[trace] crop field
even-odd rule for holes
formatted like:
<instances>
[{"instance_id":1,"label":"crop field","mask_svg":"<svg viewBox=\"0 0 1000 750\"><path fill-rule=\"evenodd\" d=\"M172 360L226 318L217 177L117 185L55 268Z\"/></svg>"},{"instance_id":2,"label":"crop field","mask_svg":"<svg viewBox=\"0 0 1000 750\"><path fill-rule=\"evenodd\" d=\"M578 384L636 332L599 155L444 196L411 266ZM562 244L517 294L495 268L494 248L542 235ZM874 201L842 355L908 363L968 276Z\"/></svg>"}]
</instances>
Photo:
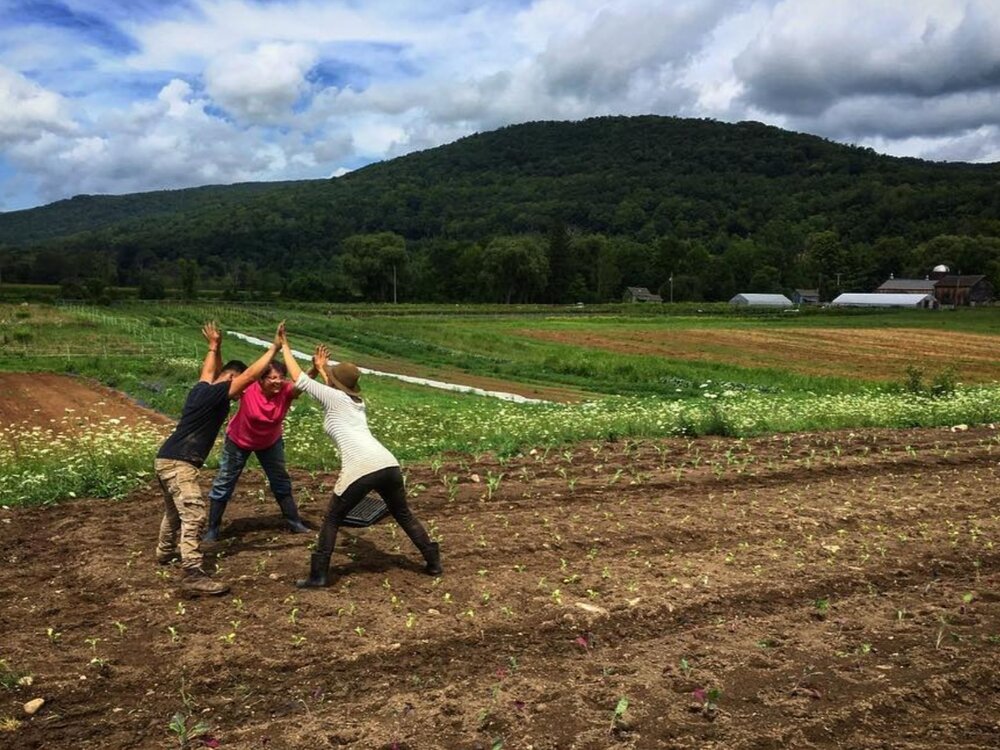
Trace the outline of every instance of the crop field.
<instances>
[{"instance_id":1,"label":"crop field","mask_svg":"<svg viewBox=\"0 0 1000 750\"><path fill-rule=\"evenodd\" d=\"M805 317L641 314L632 310L523 312L288 308L207 304L72 308L35 305L0 308L0 748L278 748L323 747L404 749L803 748L994 748L1000 728L1000 515L996 490L1000 468L999 313L993 310ZM210 317L229 330L268 339L282 317L298 350L326 341L336 357L379 370L510 392L540 400L524 404L428 388L373 375L362 378L373 431L403 459L412 508L442 545L444 576L426 577L411 544L391 521L341 533L328 590L300 591L292 583L306 572L312 539L287 534L255 463L243 476L209 560L234 591L213 601L180 598L177 568L156 566L153 556L162 501L151 475L151 461L197 372L203 349L197 326ZM310 526L320 522L339 466L314 407L303 399L288 420L286 438L296 497ZM252 358L261 349L227 334L223 357ZM21 706L36 697L46 702L30 717ZM206 492L216 464L211 459L200 479Z\"/></svg>"}]
</instances>

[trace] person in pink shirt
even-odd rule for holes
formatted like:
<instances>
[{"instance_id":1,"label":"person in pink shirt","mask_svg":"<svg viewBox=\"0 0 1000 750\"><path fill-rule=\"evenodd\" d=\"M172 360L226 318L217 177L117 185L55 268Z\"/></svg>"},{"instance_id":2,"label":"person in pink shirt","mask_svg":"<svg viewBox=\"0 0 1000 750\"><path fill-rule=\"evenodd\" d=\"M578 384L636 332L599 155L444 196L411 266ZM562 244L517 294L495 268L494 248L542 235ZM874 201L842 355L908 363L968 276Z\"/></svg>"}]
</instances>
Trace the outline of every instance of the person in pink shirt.
<instances>
[{"instance_id":1,"label":"person in pink shirt","mask_svg":"<svg viewBox=\"0 0 1000 750\"><path fill-rule=\"evenodd\" d=\"M291 481L285 463L283 436L283 423L291 404L301 393L286 377L288 368L281 362L273 361L261 377L243 392L238 411L229 423L217 473L209 494L210 505L208 527L201 541L213 542L218 540L222 517L240 476L251 454L255 454L267 478L272 492L290 529L296 533L307 533L311 530L303 523L292 495Z\"/></svg>"}]
</instances>

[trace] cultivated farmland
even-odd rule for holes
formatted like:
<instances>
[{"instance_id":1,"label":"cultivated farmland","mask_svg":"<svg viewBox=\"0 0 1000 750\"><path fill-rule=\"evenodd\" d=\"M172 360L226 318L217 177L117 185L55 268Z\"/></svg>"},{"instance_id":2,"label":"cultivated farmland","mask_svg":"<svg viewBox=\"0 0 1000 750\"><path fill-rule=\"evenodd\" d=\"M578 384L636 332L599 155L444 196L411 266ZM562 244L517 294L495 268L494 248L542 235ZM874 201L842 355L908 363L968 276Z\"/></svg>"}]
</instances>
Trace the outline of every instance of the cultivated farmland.
<instances>
[{"instance_id":1,"label":"cultivated farmland","mask_svg":"<svg viewBox=\"0 0 1000 750\"><path fill-rule=\"evenodd\" d=\"M638 390L648 372L675 380L652 383L624 398L602 388L616 375L610 353L561 341L552 349L533 333L503 361L493 361L509 332L581 328L581 321L488 319L479 324L445 319L407 320L332 319L309 311L286 311L297 346L330 339L363 364L398 361L413 371L487 377L515 388L563 389L570 401L521 406L370 379L373 429L402 454L414 508L442 544L445 574L437 579L421 575L417 554L391 522L343 533L329 590L301 592L291 583L306 570L310 542L285 533L259 471L246 473L211 559L234 588L231 598L191 601L177 598L176 569L156 567L152 555L162 501L145 472L166 426L156 412L79 378L0 377L5 486L28 481L0 512L0 747L189 747L542 748L995 747L1000 655L1000 516L996 504L1000 439L995 386L957 387L922 359L923 385L858 384L804 373L764 377L748 364L656 361L631 373ZM170 413L198 365L195 323L209 310L74 311L28 310L34 351L21 355L21 366L88 373ZM308 521L319 522L335 478L336 454L322 445L305 407L288 426L295 492ZM508 373L557 356L575 346L591 380L553 366L526 385ZM229 317L261 336L281 311L233 311ZM596 320L592 334L648 328L659 321ZM964 333L992 342L991 321L978 316ZM445 330L479 330L479 352ZM978 376L951 375L957 382L988 382L989 355ZM36 696L47 703L30 719L20 706ZM62 496L44 495L46 483L61 481ZM254 352L226 339L234 357ZM919 428L885 429L877 424L926 424ZM406 360L394 349L432 353Z\"/></svg>"}]
</instances>

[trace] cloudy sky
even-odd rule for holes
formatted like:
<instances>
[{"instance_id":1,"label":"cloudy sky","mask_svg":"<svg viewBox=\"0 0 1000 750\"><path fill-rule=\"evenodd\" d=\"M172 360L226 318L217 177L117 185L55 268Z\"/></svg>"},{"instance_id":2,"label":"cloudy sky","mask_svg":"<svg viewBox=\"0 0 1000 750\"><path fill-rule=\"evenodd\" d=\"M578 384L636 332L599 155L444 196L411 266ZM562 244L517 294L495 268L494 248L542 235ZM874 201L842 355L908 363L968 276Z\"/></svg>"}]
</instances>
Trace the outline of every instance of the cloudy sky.
<instances>
[{"instance_id":1,"label":"cloudy sky","mask_svg":"<svg viewBox=\"0 0 1000 750\"><path fill-rule=\"evenodd\" d=\"M542 119L574 120L602 114L657 114L760 121L890 153L940 160L1000 161L1000 0L523 0L407 2L403 0L0 0L0 211L21 209L82 193L120 193L230 182L330 177L370 163L511 123Z\"/></svg>"}]
</instances>

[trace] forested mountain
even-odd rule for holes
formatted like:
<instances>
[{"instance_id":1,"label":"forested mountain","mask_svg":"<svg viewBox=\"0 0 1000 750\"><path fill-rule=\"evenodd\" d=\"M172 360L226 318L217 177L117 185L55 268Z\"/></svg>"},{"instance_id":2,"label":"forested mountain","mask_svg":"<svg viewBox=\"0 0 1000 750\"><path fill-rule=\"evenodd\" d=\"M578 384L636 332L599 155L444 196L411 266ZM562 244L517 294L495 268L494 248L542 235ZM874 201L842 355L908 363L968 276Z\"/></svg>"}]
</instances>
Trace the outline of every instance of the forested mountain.
<instances>
[{"instance_id":1,"label":"forested mountain","mask_svg":"<svg viewBox=\"0 0 1000 750\"><path fill-rule=\"evenodd\" d=\"M1000 165L943 164L889 157L764 125L646 116L597 118L578 122L541 122L512 126L371 166L332 180L216 187L115 197L80 197L36 209L0 215L0 263L5 281L59 282L78 277L98 289L103 283L144 284L144 293L155 297L163 280L191 295L200 286L226 289L233 294L279 292L297 298L391 300L395 273L399 300L603 301L619 298L626 284L667 292L671 275L675 299L725 299L737 291L779 291L801 286L867 290L889 275L921 276L942 261L967 273L987 273L1000 289Z\"/></svg>"}]
</instances>

